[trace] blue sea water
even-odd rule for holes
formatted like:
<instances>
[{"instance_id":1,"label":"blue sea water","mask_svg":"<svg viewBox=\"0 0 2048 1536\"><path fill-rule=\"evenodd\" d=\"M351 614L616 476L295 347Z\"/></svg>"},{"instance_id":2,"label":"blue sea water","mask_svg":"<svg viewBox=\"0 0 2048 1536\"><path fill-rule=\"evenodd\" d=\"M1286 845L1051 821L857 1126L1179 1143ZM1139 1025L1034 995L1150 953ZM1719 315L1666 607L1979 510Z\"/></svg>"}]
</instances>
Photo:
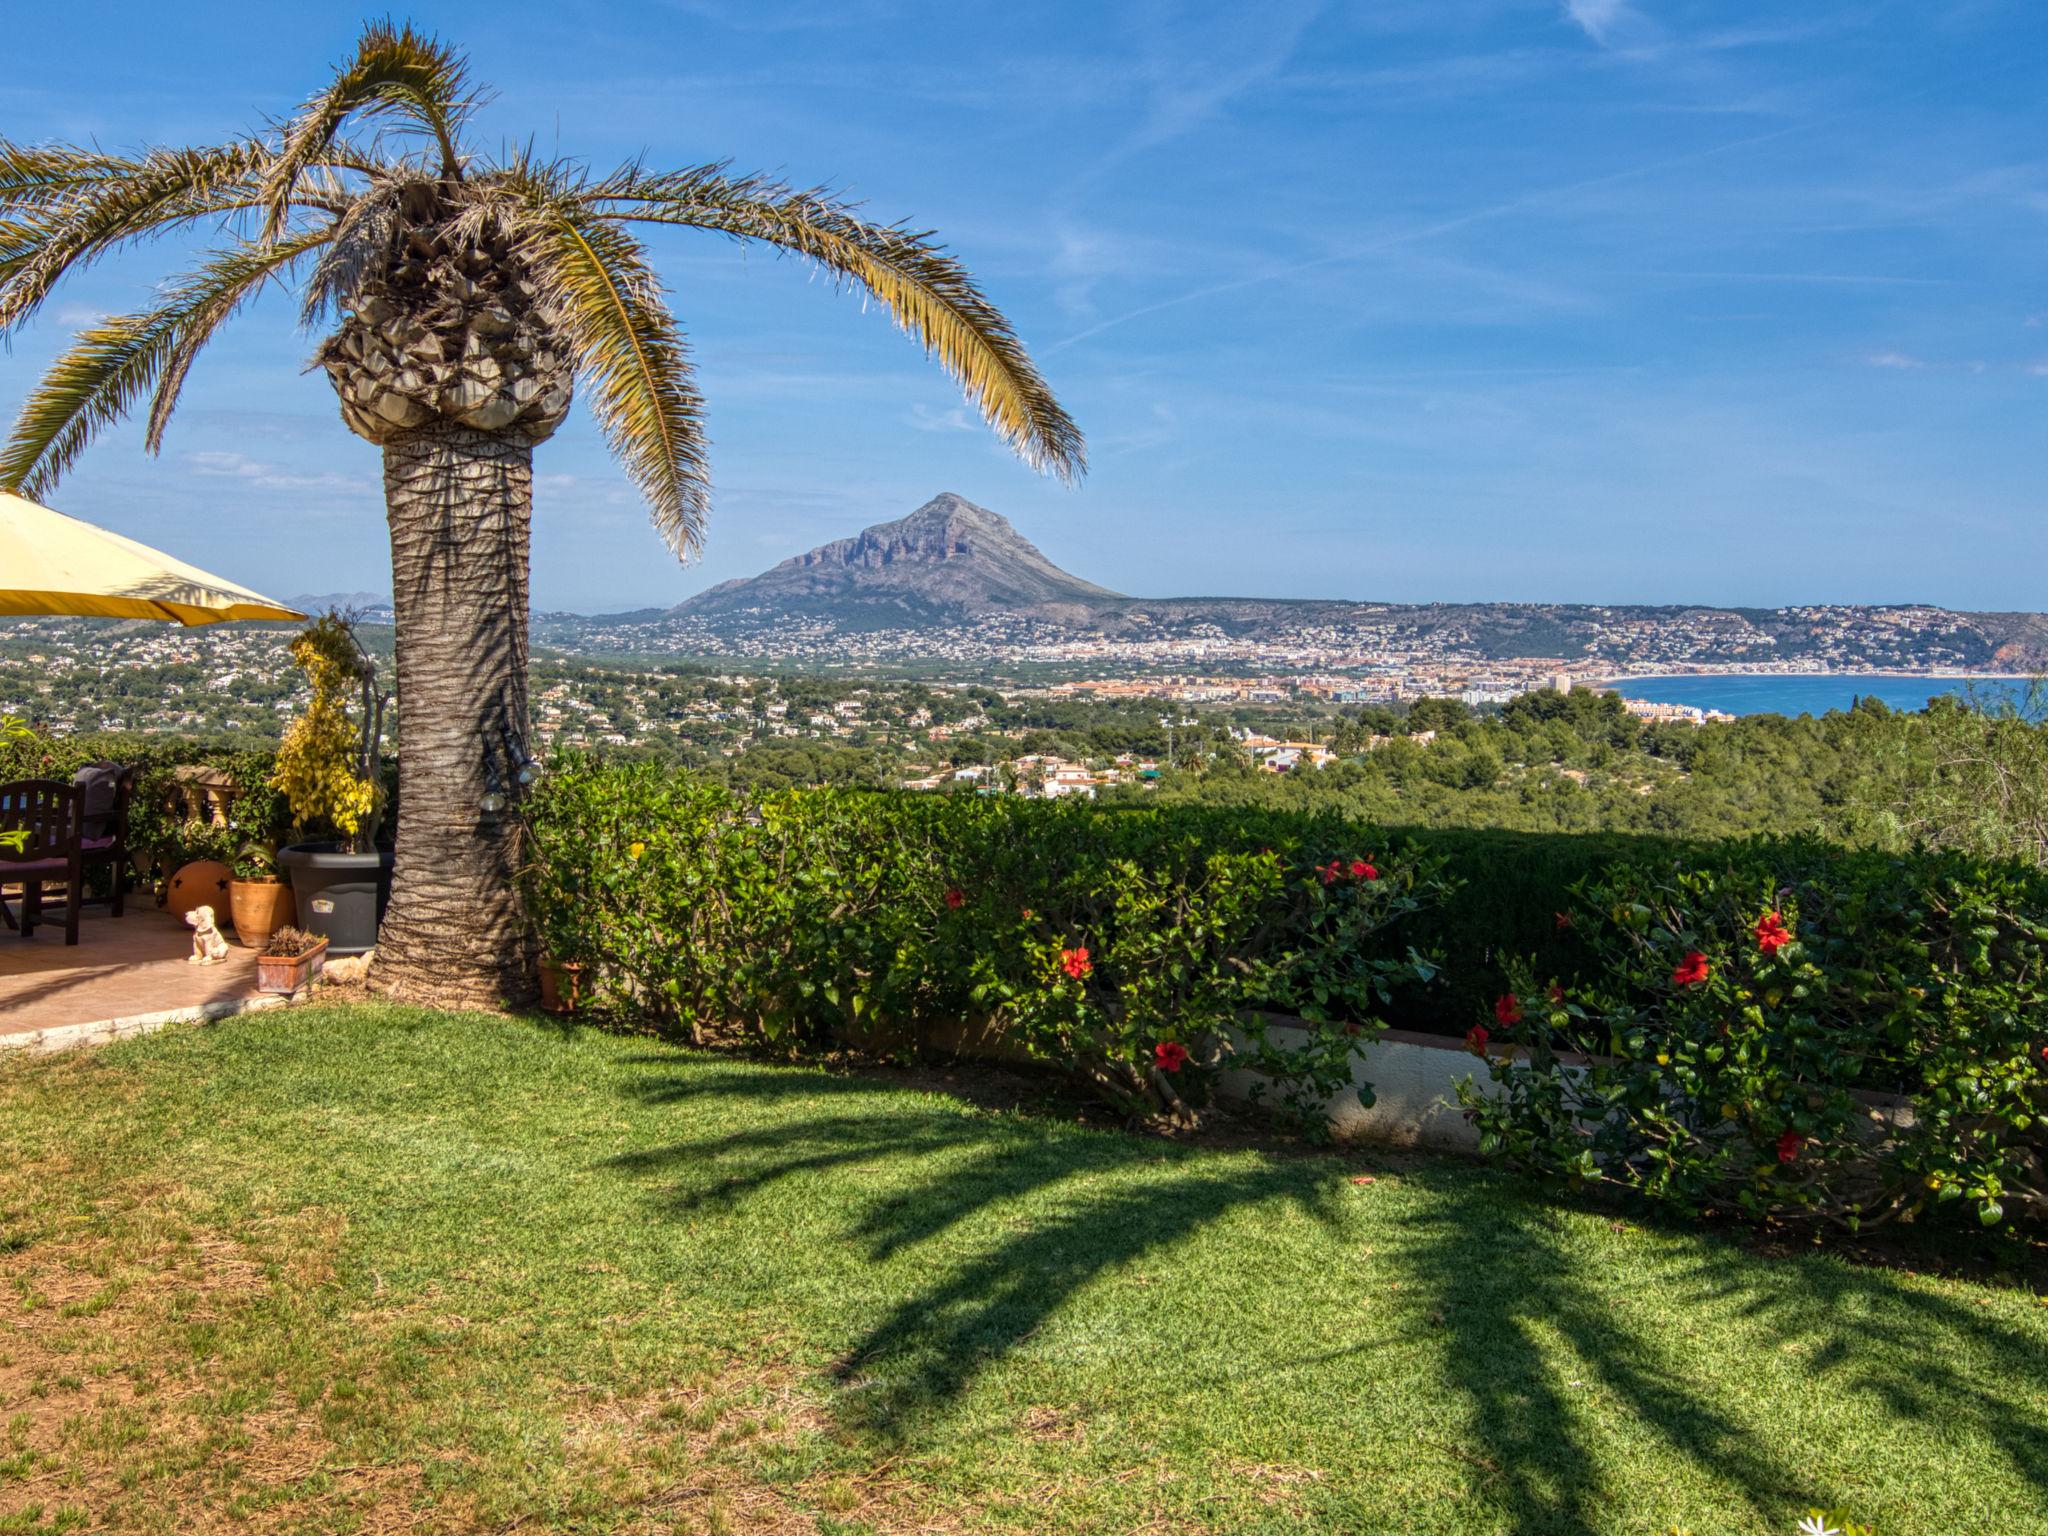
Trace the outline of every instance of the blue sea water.
<instances>
[{"instance_id":1,"label":"blue sea water","mask_svg":"<svg viewBox=\"0 0 2048 1536\"><path fill-rule=\"evenodd\" d=\"M1965 679L1848 674L1823 676L1716 674L1710 675L1634 676L1603 684L1631 698L1717 710L1739 715L1771 713L1793 716L1848 709L1860 697L1876 697L1895 710L1916 711L1925 708L1930 699L1946 694L1979 701L2016 696L2025 686L2024 680L1987 677Z\"/></svg>"}]
</instances>

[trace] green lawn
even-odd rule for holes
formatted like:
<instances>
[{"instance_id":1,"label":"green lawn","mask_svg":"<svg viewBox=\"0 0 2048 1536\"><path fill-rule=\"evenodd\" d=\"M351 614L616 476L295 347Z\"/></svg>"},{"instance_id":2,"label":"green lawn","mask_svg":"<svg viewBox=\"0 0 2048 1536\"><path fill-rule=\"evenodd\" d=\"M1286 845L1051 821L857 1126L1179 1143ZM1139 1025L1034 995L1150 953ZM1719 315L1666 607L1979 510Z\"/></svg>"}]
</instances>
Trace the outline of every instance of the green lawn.
<instances>
[{"instance_id":1,"label":"green lawn","mask_svg":"<svg viewBox=\"0 0 2048 1536\"><path fill-rule=\"evenodd\" d=\"M1810 1503L1842 1505L1886 1534L2048 1531L2048 1311L2032 1291L1854 1267L1826 1255L1765 1260L1717 1238L1547 1205L1506 1178L1463 1164L1199 1149L981 1108L873 1079L767 1065L527 1022L361 1005L296 1009L0 1070L0 1529L1202 1532L1789 1532Z\"/></svg>"}]
</instances>

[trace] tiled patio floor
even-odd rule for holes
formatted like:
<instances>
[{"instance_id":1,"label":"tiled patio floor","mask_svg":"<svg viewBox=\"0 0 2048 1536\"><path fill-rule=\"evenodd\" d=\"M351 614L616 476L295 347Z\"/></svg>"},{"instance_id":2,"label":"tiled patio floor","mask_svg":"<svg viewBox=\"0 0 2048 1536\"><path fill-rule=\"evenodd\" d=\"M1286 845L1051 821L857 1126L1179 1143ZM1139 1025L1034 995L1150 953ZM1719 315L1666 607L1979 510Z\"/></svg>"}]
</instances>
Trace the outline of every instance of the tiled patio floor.
<instances>
[{"instance_id":1,"label":"tiled patio floor","mask_svg":"<svg viewBox=\"0 0 2048 1536\"><path fill-rule=\"evenodd\" d=\"M255 997L255 951L230 943L227 961L217 966L188 965L191 931L177 918L158 910L145 897L131 899L125 916L113 919L104 908L87 908L81 915L79 944L65 946L62 921L40 924L32 939L0 926L0 1048L72 1026L177 1013L226 1012Z\"/></svg>"}]
</instances>

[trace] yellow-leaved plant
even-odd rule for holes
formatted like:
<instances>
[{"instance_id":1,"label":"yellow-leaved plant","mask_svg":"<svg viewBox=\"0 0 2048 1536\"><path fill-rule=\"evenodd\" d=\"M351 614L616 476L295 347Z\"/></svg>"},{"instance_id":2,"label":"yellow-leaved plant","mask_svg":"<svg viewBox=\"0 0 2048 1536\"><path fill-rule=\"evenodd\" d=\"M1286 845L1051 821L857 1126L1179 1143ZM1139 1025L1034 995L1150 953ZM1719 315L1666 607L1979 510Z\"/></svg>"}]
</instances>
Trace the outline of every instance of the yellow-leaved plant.
<instances>
[{"instance_id":1,"label":"yellow-leaved plant","mask_svg":"<svg viewBox=\"0 0 2048 1536\"><path fill-rule=\"evenodd\" d=\"M377 806L379 789L364 746L364 724L350 716L350 694L361 696L369 669L349 626L338 614L330 613L311 622L289 645L294 660L307 677L312 694L305 711L288 726L278 751L272 783L287 799L294 823L301 828L329 825L353 842Z\"/></svg>"}]
</instances>

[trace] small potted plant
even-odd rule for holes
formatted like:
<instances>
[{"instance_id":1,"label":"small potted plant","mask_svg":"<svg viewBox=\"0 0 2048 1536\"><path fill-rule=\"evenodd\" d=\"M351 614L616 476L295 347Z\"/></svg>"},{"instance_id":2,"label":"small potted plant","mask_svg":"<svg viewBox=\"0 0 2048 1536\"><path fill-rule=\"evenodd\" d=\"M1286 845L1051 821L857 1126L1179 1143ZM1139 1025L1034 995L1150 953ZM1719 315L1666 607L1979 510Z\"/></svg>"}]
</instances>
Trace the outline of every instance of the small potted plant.
<instances>
[{"instance_id":1,"label":"small potted plant","mask_svg":"<svg viewBox=\"0 0 2048 1536\"><path fill-rule=\"evenodd\" d=\"M576 1013L583 1000L582 994L584 965L579 961L543 958L539 964L540 1004L543 1010L553 1014L564 1015Z\"/></svg>"},{"instance_id":2,"label":"small potted plant","mask_svg":"<svg viewBox=\"0 0 2048 1536\"><path fill-rule=\"evenodd\" d=\"M257 961L258 987L260 992L290 995L305 987L322 970L329 947L329 939L286 925L271 933Z\"/></svg>"},{"instance_id":3,"label":"small potted plant","mask_svg":"<svg viewBox=\"0 0 2048 1536\"><path fill-rule=\"evenodd\" d=\"M551 1014L574 1014L587 1002L585 962L577 957L589 954L589 943L579 921L586 909L578 897L574 879L546 856L542 839L529 840L528 849L534 856L523 871L526 910L535 929L539 957L540 1007Z\"/></svg>"},{"instance_id":4,"label":"small potted plant","mask_svg":"<svg viewBox=\"0 0 2048 1536\"><path fill-rule=\"evenodd\" d=\"M375 666L342 616L331 612L308 625L291 643L292 657L307 675L312 695L304 712L291 723L279 748L272 784L285 798L294 828L316 835L281 849L277 861L290 875L299 922L316 935L328 939L336 956L360 955L375 946L378 924L390 894L392 855L376 845L383 807L380 745L387 696L378 689ZM319 830L329 830L335 835L320 839Z\"/></svg>"},{"instance_id":5,"label":"small potted plant","mask_svg":"<svg viewBox=\"0 0 2048 1536\"><path fill-rule=\"evenodd\" d=\"M230 884L230 908L239 943L248 948L264 949L273 931L295 922L296 915L291 887L278 876L275 849L253 838L243 843L232 860L233 875Z\"/></svg>"},{"instance_id":6,"label":"small potted plant","mask_svg":"<svg viewBox=\"0 0 2048 1536\"><path fill-rule=\"evenodd\" d=\"M541 957L539 966L540 1002L544 1011L554 1014L574 1014L585 1001L584 987L585 965L574 957L582 952L580 936L575 932L575 918L582 908L564 891L553 886L546 870L529 870L529 883Z\"/></svg>"}]
</instances>

